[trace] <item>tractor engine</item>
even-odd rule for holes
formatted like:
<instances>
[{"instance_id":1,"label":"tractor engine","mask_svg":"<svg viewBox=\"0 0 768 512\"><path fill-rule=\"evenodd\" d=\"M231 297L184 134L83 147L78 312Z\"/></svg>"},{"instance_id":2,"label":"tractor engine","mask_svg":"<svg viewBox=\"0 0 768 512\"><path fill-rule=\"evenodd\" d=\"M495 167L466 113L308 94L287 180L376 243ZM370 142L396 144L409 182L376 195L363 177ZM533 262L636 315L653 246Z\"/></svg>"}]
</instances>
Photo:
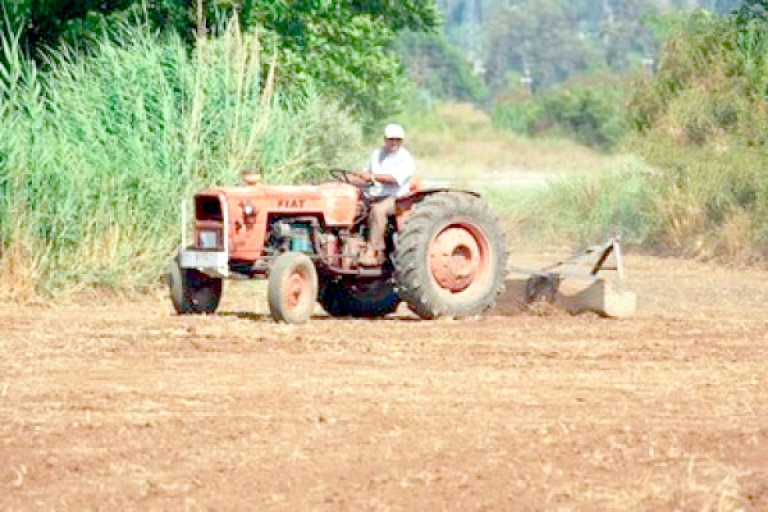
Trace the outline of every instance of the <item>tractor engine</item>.
<instances>
[{"instance_id":1,"label":"tractor engine","mask_svg":"<svg viewBox=\"0 0 768 512\"><path fill-rule=\"evenodd\" d=\"M316 256L319 264L323 266L331 273L338 270L349 271L354 269L361 254L365 251L367 242L364 236L360 233L347 228L337 229L329 229L325 227L315 218L283 218L272 223L268 240L268 253L275 256L281 253L290 251L302 253L312 256Z\"/></svg>"},{"instance_id":2,"label":"tractor engine","mask_svg":"<svg viewBox=\"0 0 768 512\"><path fill-rule=\"evenodd\" d=\"M272 224L268 246L273 249L277 248L279 252L293 251L312 255L316 252L313 242L313 237L314 227L309 223L291 219L278 220Z\"/></svg>"}]
</instances>

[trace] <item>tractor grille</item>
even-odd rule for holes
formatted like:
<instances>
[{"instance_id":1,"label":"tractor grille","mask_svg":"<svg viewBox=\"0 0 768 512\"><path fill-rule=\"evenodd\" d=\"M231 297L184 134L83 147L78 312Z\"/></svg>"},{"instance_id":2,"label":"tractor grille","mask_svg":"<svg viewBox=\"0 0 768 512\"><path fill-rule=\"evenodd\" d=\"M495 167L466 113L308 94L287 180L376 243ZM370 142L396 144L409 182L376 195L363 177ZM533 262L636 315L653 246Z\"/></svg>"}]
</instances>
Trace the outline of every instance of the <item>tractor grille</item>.
<instances>
[{"instance_id":1,"label":"tractor grille","mask_svg":"<svg viewBox=\"0 0 768 512\"><path fill-rule=\"evenodd\" d=\"M202 196L197 196L195 199L195 218L199 221L210 221L223 222L223 215L221 202L218 197Z\"/></svg>"}]
</instances>

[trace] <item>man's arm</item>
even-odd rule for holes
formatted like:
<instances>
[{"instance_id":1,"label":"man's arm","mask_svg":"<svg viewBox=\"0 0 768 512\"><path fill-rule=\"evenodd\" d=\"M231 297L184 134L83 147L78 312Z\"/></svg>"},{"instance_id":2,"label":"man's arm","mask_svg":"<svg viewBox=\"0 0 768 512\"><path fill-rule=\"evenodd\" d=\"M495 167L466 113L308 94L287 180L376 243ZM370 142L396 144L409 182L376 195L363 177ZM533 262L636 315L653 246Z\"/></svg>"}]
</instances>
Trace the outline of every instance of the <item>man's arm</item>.
<instances>
[{"instance_id":1,"label":"man's arm","mask_svg":"<svg viewBox=\"0 0 768 512\"><path fill-rule=\"evenodd\" d=\"M372 183L372 179L367 176L372 176L371 173L365 172L361 172L359 173L352 173L347 175L347 178L350 184L359 187L364 187L371 183Z\"/></svg>"},{"instance_id":2,"label":"man's arm","mask_svg":"<svg viewBox=\"0 0 768 512\"><path fill-rule=\"evenodd\" d=\"M375 149L371 155L364 168L361 172L353 173L348 175L349 182L354 185L359 187L363 187L375 182L375 175L374 171L381 166L378 165L380 149Z\"/></svg>"},{"instance_id":3,"label":"man's arm","mask_svg":"<svg viewBox=\"0 0 768 512\"><path fill-rule=\"evenodd\" d=\"M396 178L390 174L374 174L370 172L362 172L355 175L357 177L369 183L374 181L387 184L399 184Z\"/></svg>"}]
</instances>

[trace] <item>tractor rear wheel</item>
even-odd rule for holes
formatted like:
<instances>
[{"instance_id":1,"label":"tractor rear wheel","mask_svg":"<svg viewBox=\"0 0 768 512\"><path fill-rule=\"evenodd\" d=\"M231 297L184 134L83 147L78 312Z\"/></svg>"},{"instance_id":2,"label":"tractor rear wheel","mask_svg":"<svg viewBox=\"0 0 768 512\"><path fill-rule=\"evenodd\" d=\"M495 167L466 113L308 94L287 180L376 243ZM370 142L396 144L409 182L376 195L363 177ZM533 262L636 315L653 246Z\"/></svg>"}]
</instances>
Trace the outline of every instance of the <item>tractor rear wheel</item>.
<instances>
[{"instance_id":1,"label":"tractor rear wheel","mask_svg":"<svg viewBox=\"0 0 768 512\"><path fill-rule=\"evenodd\" d=\"M316 268L312 261L306 254L295 252L286 252L277 257L270 270L267 294L268 302L271 315L276 321L292 324L306 323L310 318L316 303L318 292L318 280Z\"/></svg>"},{"instance_id":2,"label":"tractor rear wheel","mask_svg":"<svg viewBox=\"0 0 768 512\"><path fill-rule=\"evenodd\" d=\"M178 259L174 258L168 273L168 283L170 294L175 311L179 314L207 314L214 313L218 307L222 293L222 279L211 277L194 269L180 269Z\"/></svg>"},{"instance_id":3,"label":"tractor rear wheel","mask_svg":"<svg viewBox=\"0 0 768 512\"><path fill-rule=\"evenodd\" d=\"M385 316L394 312L402 301L391 282L382 280L354 282L339 280L327 280L322 284L319 295L318 300L322 306L331 316L340 317L348 316L360 318L375 318Z\"/></svg>"},{"instance_id":4,"label":"tractor rear wheel","mask_svg":"<svg viewBox=\"0 0 768 512\"><path fill-rule=\"evenodd\" d=\"M497 218L483 200L473 194L462 192L441 192L429 196L413 207L412 214L398 236L395 265L399 293L412 311L422 318L431 319L443 316L464 317L479 314L492 306L497 296L503 289L507 253L503 230Z\"/></svg>"}]
</instances>

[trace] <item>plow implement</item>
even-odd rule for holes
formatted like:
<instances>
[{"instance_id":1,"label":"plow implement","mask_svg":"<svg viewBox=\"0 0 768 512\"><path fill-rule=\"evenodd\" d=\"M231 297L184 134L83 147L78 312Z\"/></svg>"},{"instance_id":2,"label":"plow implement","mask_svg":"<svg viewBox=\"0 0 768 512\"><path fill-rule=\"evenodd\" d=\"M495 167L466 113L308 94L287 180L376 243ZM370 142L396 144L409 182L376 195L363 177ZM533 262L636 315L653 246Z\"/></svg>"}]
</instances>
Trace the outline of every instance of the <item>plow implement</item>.
<instances>
[{"instance_id":1,"label":"plow implement","mask_svg":"<svg viewBox=\"0 0 768 512\"><path fill-rule=\"evenodd\" d=\"M508 247L502 224L487 202L472 191L449 189L414 189L397 199L385 247L370 242L372 204L362 188L354 183L354 174L334 169L329 171L330 181L313 186L277 186L250 179L244 185L211 187L194 194L194 233L189 246L186 242L187 219L182 208L182 244L170 264L166 278L174 310L181 315L212 314L218 309L224 288L223 279L266 279L270 314L275 321L298 325L310 321L318 303L331 317L381 318L395 312L402 302L421 319L475 317L497 304L496 313L509 314L539 305L554 305L576 314L588 310L607 317L625 317L634 315L635 295L624 289L621 251L618 239L610 239L604 246L590 248L567 259L540 269L508 267ZM372 261L365 257L372 252L378 256ZM608 269L616 272L613 277L607 275Z\"/></svg>"},{"instance_id":2,"label":"plow implement","mask_svg":"<svg viewBox=\"0 0 768 512\"><path fill-rule=\"evenodd\" d=\"M574 314L592 312L604 317L623 318L634 316L636 309L636 295L628 289L625 276L620 242L618 238L611 238L603 245L590 247L575 254L570 257L539 269L516 266L507 266L508 273L505 282L505 290L499 298L494 313L503 315L519 313L545 304Z\"/></svg>"}]
</instances>

